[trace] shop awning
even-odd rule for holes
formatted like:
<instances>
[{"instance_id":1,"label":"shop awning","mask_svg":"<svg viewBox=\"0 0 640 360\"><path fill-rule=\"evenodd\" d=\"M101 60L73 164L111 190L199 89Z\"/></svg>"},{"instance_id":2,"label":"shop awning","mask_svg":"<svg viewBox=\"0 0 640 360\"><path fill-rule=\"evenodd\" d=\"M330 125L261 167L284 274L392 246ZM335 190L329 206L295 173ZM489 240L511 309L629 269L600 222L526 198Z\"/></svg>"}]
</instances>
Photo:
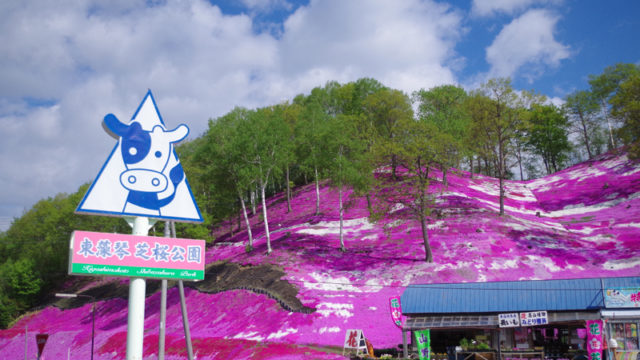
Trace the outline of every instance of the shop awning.
<instances>
[{"instance_id":1,"label":"shop awning","mask_svg":"<svg viewBox=\"0 0 640 360\"><path fill-rule=\"evenodd\" d=\"M464 327L469 328L484 328L499 327L499 320L497 314L483 314L481 315L419 315L407 317L404 327L405 330L433 329L458 328ZM548 320L550 324L589 320L595 320L600 319L600 314L595 310L590 312L554 312L548 314Z\"/></svg>"}]
</instances>

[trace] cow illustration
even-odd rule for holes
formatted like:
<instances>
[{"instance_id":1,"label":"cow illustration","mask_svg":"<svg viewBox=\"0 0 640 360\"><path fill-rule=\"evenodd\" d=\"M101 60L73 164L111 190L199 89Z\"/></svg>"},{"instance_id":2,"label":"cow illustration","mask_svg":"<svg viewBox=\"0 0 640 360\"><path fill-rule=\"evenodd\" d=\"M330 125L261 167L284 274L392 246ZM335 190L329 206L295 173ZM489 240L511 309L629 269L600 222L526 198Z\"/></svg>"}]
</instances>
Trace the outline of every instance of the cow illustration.
<instances>
[{"instance_id":1,"label":"cow illustration","mask_svg":"<svg viewBox=\"0 0 640 360\"><path fill-rule=\"evenodd\" d=\"M139 122L133 121L129 124L122 123L114 114L109 114L104 117L103 126L108 133L115 138L120 140L120 148L125 168L119 175L120 184L128 191L125 207L122 212L129 213L143 213L151 215L160 215L160 209L173 201L178 184L186 177L179 162L173 161L174 165L169 169L170 160L174 153L173 148L174 144L186 138L189 132L188 126L182 124L172 130L167 131L164 125L155 125L151 131L145 130Z\"/></svg>"}]
</instances>

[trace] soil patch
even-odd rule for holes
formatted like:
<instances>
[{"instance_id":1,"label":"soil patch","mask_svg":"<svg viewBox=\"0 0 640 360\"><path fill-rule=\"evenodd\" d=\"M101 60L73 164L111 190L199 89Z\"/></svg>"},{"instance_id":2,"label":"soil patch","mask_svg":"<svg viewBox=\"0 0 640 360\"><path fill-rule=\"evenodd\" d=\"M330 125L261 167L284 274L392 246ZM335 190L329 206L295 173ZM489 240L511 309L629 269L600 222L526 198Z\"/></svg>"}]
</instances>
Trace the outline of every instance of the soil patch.
<instances>
[{"instance_id":1,"label":"soil patch","mask_svg":"<svg viewBox=\"0 0 640 360\"><path fill-rule=\"evenodd\" d=\"M208 265L205 269L205 280L198 282L184 282L185 286L206 293L217 293L225 291L242 289L265 295L277 301L283 309L293 312L306 313L313 313L316 309L304 306L297 297L298 288L287 281L280 279L286 274L283 270L273 265L267 264L255 266L242 266L238 264L225 261L220 261ZM92 301L91 297L101 301L114 298L128 299L129 289L128 283L118 280L102 284L77 293L80 297L72 298L58 298L52 304L61 309L70 309L80 307ZM161 289L161 281L146 281L146 297L150 296ZM175 286L178 281L168 281L168 288ZM65 291L76 292L69 288Z\"/></svg>"},{"instance_id":2,"label":"soil patch","mask_svg":"<svg viewBox=\"0 0 640 360\"><path fill-rule=\"evenodd\" d=\"M220 261L208 265L205 270L205 280L198 282L185 284L188 286L197 289L202 292L211 293L216 293L224 291L242 289L251 291L260 294L264 294L275 300L287 311L303 313L313 313L316 309L310 307L304 306L297 297L298 291L297 287L285 280L280 279L286 274L283 270L273 265L267 264L255 266L242 266L238 264L225 261Z\"/></svg>"}]
</instances>

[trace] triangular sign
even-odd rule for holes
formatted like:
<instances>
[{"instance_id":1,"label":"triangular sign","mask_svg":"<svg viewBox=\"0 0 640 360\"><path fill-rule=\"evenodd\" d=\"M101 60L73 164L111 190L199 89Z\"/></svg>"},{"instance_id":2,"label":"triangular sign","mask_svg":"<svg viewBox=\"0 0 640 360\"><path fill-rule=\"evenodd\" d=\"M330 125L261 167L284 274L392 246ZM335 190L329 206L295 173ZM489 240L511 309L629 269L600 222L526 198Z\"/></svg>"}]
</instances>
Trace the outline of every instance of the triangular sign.
<instances>
[{"instance_id":1,"label":"triangular sign","mask_svg":"<svg viewBox=\"0 0 640 360\"><path fill-rule=\"evenodd\" d=\"M202 222L203 218L198 208L174 147L179 142L186 138L189 132L188 126L182 124L173 129L169 129L165 126L150 89L131 119L128 123L121 122L114 114L108 114L104 117L103 126L107 133L118 140L114 148L75 212L80 213L119 216L139 216L188 222Z\"/></svg>"},{"instance_id":2,"label":"triangular sign","mask_svg":"<svg viewBox=\"0 0 640 360\"><path fill-rule=\"evenodd\" d=\"M36 342L38 350L38 358L40 358L46 343L49 335L47 334L36 334Z\"/></svg>"}]
</instances>

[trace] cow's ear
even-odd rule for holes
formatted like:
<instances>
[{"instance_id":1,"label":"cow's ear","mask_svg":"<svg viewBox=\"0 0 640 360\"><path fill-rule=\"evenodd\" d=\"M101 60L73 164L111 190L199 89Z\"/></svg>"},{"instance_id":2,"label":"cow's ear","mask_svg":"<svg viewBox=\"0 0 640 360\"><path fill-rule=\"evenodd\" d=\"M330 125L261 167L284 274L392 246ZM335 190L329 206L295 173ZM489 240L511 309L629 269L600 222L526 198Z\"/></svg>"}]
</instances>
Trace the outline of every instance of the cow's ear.
<instances>
[{"instance_id":1,"label":"cow's ear","mask_svg":"<svg viewBox=\"0 0 640 360\"><path fill-rule=\"evenodd\" d=\"M121 122L115 115L111 114L107 114L104 118L102 125L106 132L111 136L117 139L125 134L129 126Z\"/></svg>"},{"instance_id":2,"label":"cow's ear","mask_svg":"<svg viewBox=\"0 0 640 360\"><path fill-rule=\"evenodd\" d=\"M182 124L178 126L178 127L171 131L166 132L168 138L171 143L176 143L181 141L186 138L189 132L189 130L187 126L183 124Z\"/></svg>"}]
</instances>

